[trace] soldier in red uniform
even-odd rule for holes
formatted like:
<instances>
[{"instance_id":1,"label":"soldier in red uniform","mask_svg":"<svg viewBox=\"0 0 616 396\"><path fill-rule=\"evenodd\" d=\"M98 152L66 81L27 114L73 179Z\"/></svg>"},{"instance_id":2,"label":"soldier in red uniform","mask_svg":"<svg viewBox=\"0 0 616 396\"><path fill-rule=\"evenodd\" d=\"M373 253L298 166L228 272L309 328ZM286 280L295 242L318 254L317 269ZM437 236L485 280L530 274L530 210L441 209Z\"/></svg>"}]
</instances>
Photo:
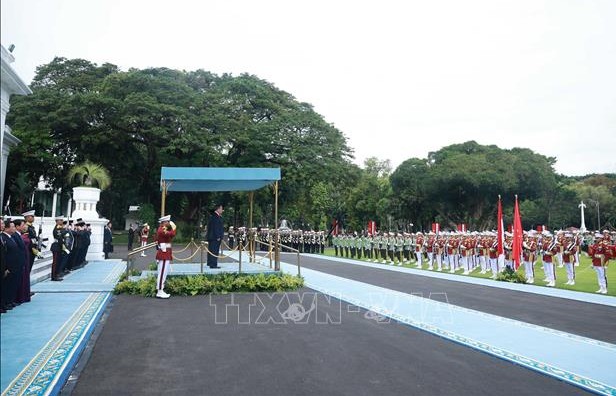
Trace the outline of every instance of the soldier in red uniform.
<instances>
[{"instance_id":1,"label":"soldier in red uniform","mask_svg":"<svg viewBox=\"0 0 616 396\"><path fill-rule=\"evenodd\" d=\"M147 246L150 228L150 227L146 222L142 227L140 233L140 235L141 247ZM145 251L142 251L140 256L144 257L146 256Z\"/></svg>"},{"instance_id":2,"label":"soldier in red uniform","mask_svg":"<svg viewBox=\"0 0 616 396\"><path fill-rule=\"evenodd\" d=\"M567 285L575 285L575 272L574 268L575 260L577 249L577 245L574 239L573 234L568 234L565 235L562 248L562 255L564 266L565 266L568 278Z\"/></svg>"},{"instance_id":3,"label":"soldier in red uniform","mask_svg":"<svg viewBox=\"0 0 616 396\"><path fill-rule=\"evenodd\" d=\"M447 252L448 256L449 266L450 273L454 273L458 270L459 266L459 252L460 240L459 236L456 235L451 238L447 244Z\"/></svg>"},{"instance_id":4,"label":"soldier in red uniform","mask_svg":"<svg viewBox=\"0 0 616 396\"><path fill-rule=\"evenodd\" d=\"M433 268L434 256L436 237L434 233L429 231L428 236L429 234L428 239L426 247L426 251L428 262L428 270L432 270Z\"/></svg>"},{"instance_id":5,"label":"soldier in red uniform","mask_svg":"<svg viewBox=\"0 0 616 396\"><path fill-rule=\"evenodd\" d=\"M489 259L490 267L492 274L491 278L496 279L499 271L498 264L498 236L493 232L488 241L489 250Z\"/></svg>"},{"instance_id":6,"label":"soldier in red uniform","mask_svg":"<svg viewBox=\"0 0 616 396\"><path fill-rule=\"evenodd\" d=\"M534 235L525 234L524 239L522 245L523 251L523 255L524 267L526 279L526 283L533 284L534 282L534 265L536 260L537 254L537 240Z\"/></svg>"},{"instance_id":7,"label":"soldier in red uniform","mask_svg":"<svg viewBox=\"0 0 616 396\"><path fill-rule=\"evenodd\" d=\"M462 261L464 270L463 274L468 275L472 270L472 258L474 247L474 242L472 236L468 235L465 236L460 244L460 249L462 256Z\"/></svg>"},{"instance_id":8,"label":"soldier in red uniform","mask_svg":"<svg viewBox=\"0 0 616 396\"><path fill-rule=\"evenodd\" d=\"M488 256L489 237L484 233L478 237L476 246L476 250L478 257L479 263L481 270L480 274L486 274L488 271L488 264L489 254Z\"/></svg>"},{"instance_id":9,"label":"soldier in red uniform","mask_svg":"<svg viewBox=\"0 0 616 396\"><path fill-rule=\"evenodd\" d=\"M607 277L606 270L609 260L612 256L613 252L613 248L604 239L604 235L597 233L593 244L589 246L588 253L592 260L592 264L597 274L599 289L595 292L602 294L607 294Z\"/></svg>"},{"instance_id":10,"label":"soldier in red uniform","mask_svg":"<svg viewBox=\"0 0 616 396\"><path fill-rule=\"evenodd\" d=\"M422 268L422 263L424 244L424 238L423 233L419 232L416 234L415 243L415 251L417 262L416 267L418 268Z\"/></svg>"},{"instance_id":11,"label":"soldier in red uniform","mask_svg":"<svg viewBox=\"0 0 616 396\"><path fill-rule=\"evenodd\" d=\"M437 271L441 272L442 270L443 247L444 247L444 237L443 233L440 233L435 239L433 247L433 254L437 264L436 267L437 267Z\"/></svg>"},{"instance_id":12,"label":"soldier in red uniform","mask_svg":"<svg viewBox=\"0 0 616 396\"><path fill-rule=\"evenodd\" d=\"M170 297L170 295L164 291L164 288L166 279L172 259L172 249L171 242L176 234L176 225L171 220L171 215L160 217L159 222L160 224L157 230L156 236L157 244L157 249L156 258L158 267L157 282L157 292L156 297L165 299Z\"/></svg>"},{"instance_id":13,"label":"soldier in red uniform","mask_svg":"<svg viewBox=\"0 0 616 396\"><path fill-rule=\"evenodd\" d=\"M555 287L555 267L553 261L553 256L558 253L559 249L558 245L557 240L550 235L546 235L543 237L542 248L542 260L544 265L544 269L546 277L544 281L547 281L547 286L551 287Z\"/></svg>"}]
</instances>

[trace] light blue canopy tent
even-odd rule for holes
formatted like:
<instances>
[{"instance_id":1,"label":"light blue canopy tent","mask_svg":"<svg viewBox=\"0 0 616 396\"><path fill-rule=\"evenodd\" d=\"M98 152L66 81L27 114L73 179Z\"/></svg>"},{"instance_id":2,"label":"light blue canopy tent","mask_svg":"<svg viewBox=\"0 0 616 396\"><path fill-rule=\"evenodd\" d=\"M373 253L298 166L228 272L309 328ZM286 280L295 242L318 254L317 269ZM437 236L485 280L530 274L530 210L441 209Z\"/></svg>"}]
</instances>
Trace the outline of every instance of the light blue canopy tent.
<instances>
[{"instance_id":1,"label":"light blue canopy tent","mask_svg":"<svg viewBox=\"0 0 616 396\"><path fill-rule=\"evenodd\" d=\"M280 168L221 168L199 167L162 167L161 174L161 190L166 187L167 191L199 192L200 191L253 191L271 184L276 183L281 179L281 173Z\"/></svg>"},{"instance_id":2,"label":"light blue canopy tent","mask_svg":"<svg viewBox=\"0 0 616 396\"><path fill-rule=\"evenodd\" d=\"M275 224L278 224L278 182L281 178L280 168L222 168L200 167L161 167L161 189L162 193L161 206L161 216L165 215L165 206L166 194L171 191L190 192L235 191L249 191L250 206L249 227L252 227L253 191L269 185L274 184L275 204ZM276 238L276 269L279 269L279 252Z\"/></svg>"},{"instance_id":3,"label":"light blue canopy tent","mask_svg":"<svg viewBox=\"0 0 616 396\"><path fill-rule=\"evenodd\" d=\"M165 215L165 201L167 192L173 191L192 192L233 191L253 191L273 183L275 187L275 220L277 225L278 182L281 178L280 168L222 168L200 167L161 167L161 188L162 192L161 207L161 216ZM250 227L252 225L252 194L249 194L251 201Z\"/></svg>"}]
</instances>

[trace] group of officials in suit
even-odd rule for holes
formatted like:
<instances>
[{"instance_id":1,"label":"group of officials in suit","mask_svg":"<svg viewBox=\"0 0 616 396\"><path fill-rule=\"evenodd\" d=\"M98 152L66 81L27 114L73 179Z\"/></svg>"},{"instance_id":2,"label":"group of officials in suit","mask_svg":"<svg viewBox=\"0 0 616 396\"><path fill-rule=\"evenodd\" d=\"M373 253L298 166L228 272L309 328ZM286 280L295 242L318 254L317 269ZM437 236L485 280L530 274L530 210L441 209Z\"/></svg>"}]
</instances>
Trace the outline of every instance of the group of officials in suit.
<instances>
[{"instance_id":1,"label":"group of officials in suit","mask_svg":"<svg viewBox=\"0 0 616 396\"><path fill-rule=\"evenodd\" d=\"M1 283L0 304L0 313L4 313L23 303L30 302L32 294L30 290L30 275L35 258L40 256L40 240L33 225L34 219L34 210L22 214L23 218L0 219L0 269Z\"/></svg>"},{"instance_id":2,"label":"group of officials in suit","mask_svg":"<svg viewBox=\"0 0 616 396\"><path fill-rule=\"evenodd\" d=\"M35 211L31 210L21 214L24 218L14 217L0 220L0 271L1 283L0 312L4 313L25 302L29 302L33 294L30 290L30 276L34 263L35 258L41 257L42 241L34 226ZM77 219L74 223L60 216L55 219L56 223L52 232L54 241L50 249L53 255L51 274L51 281L62 281L64 275L71 271L81 268L87 264L86 257L91 238L91 227L81 219Z\"/></svg>"}]
</instances>

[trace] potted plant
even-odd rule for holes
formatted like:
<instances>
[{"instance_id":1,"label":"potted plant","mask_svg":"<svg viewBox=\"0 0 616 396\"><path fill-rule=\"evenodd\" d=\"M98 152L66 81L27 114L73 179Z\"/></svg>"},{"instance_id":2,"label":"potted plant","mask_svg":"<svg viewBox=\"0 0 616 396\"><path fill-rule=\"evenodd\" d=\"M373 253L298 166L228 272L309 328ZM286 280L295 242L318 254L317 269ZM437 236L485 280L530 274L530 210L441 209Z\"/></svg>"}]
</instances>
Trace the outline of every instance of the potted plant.
<instances>
[{"instance_id":1,"label":"potted plant","mask_svg":"<svg viewBox=\"0 0 616 396\"><path fill-rule=\"evenodd\" d=\"M75 165L69 171L67 178L69 184L78 185L73 190L73 199L75 202L75 210L73 213L74 217L89 218L98 218L98 214L96 211L96 205L100 199L100 191L105 189L111 184L111 179L107 170L102 165L86 161Z\"/></svg>"},{"instance_id":2,"label":"potted plant","mask_svg":"<svg viewBox=\"0 0 616 396\"><path fill-rule=\"evenodd\" d=\"M78 186L91 187L97 187L101 190L106 189L110 184L111 180L108 172L102 165L93 163L89 161L74 165L70 170L67 177L69 184L77 184Z\"/></svg>"}]
</instances>

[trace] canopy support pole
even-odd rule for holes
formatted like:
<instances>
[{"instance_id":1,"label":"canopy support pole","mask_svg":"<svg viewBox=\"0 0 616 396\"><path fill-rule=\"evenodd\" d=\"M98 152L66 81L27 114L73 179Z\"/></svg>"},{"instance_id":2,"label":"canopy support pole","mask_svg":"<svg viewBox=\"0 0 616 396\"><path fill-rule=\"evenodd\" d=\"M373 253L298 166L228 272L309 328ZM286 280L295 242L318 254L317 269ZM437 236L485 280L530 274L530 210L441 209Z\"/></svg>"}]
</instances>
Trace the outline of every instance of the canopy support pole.
<instances>
[{"instance_id":1,"label":"canopy support pole","mask_svg":"<svg viewBox=\"0 0 616 396\"><path fill-rule=\"evenodd\" d=\"M165 180L162 180L161 185L162 183L162 188L161 207L161 213L160 217L163 217L165 214L165 209L167 189L167 184Z\"/></svg>"},{"instance_id":2,"label":"canopy support pole","mask_svg":"<svg viewBox=\"0 0 616 396\"><path fill-rule=\"evenodd\" d=\"M274 254L275 260L274 267L275 271L280 271L280 251L279 240L278 217L278 181L276 181L274 185L275 201L275 214L274 212L275 220L275 230L274 237L275 235L274 250Z\"/></svg>"},{"instance_id":3,"label":"canopy support pole","mask_svg":"<svg viewBox=\"0 0 616 396\"><path fill-rule=\"evenodd\" d=\"M253 225L253 212L254 192L250 190L249 195L249 226L247 231L249 236ZM253 239L248 238L248 242L249 248L248 247L249 255L249 262L254 262L255 260L254 254L256 246L254 246L255 243Z\"/></svg>"}]
</instances>

